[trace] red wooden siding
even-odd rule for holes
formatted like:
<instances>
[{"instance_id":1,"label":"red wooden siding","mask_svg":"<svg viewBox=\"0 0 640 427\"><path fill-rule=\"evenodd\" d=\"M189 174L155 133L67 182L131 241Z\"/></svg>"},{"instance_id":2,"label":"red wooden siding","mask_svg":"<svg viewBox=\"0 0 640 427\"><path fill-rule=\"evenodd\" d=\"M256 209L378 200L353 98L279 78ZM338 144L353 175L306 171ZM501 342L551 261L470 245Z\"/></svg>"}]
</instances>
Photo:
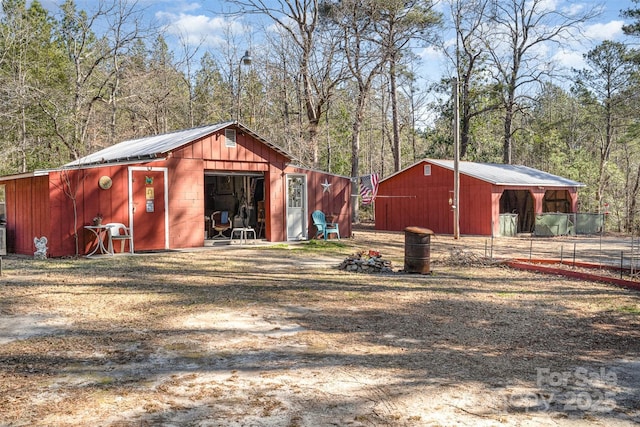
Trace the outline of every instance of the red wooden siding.
<instances>
[{"instance_id":1,"label":"red wooden siding","mask_svg":"<svg viewBox=\"0 0 640 427\"><path fill-rule=\"evenodd\" d=\"M265 178L265 237L271 241L283 241L287 239L286 218L286 173L298 173L307 175L307 187L310 236L314 231L310 217L312 211L318 209L339 215L341 236L351 236L350 205L350 179L314 171L287 166L289 159L263 142L242 131L237 131L236 148L225 147L223 130L183 146L168 154L166 160L159 160L148 163L112 165L49 172L48 176L7 179L0 182L6 186L7 206L7 234L10 252L31 255L35 250L33 238L45 236L49 239L49 256L56 257L76 254L76 241L79 255L85 255L94 245L94 235L83 227L91 224L94 216L101 212L104 222L119 222L129 226L132 213L129 204L129 170L133 167L153 167L154 172L167 167L169 248L195 247L204 245L204 179L206 171L263 173ZM101 189L98 183L101 176L110 176L113 185L108 189ZM321 184L325 179L332 184L329 192L324 193ZM165 228L163 223L150 226ZM136 226L134 221L134 239Z\"/></svg>"},{"instance_id":2,"label":"red wooden siding","mask_svg":"<svg viewBox=\"0 0 640 427\"><path fill-rule=\"evenodd\" d=\"M379 191L375 203L376 229L400 231L409 226L426 227L440 234L453 234L453 213L449 200L453 198L453 171L431 164L431 175L424 176L424 162L418 164L380 183ZM491 198L492 184L462 175L460 179L460 232L466 234L491 234L491 221L492 209Z\"/></svg>"},{"instance_id":3,"label":"red wooden siding","mask_svg":"<svg viewBox=\"0 0 640 427\"><path fill-rule=\"evenodd\" d=\"M347 237L351 236L352 231L350 195L351 193L351 180L348 178L327 174L323 172L291 167L286 170L286 173L307 174L308 212L307 218L308 224L308 236L311 237L315 235L316 229L312 222L311 215L315 210L321 210L327 215L331 214L335 217L334 222L338 222L341 237ZM321 184L326 180L330 185L329 189L326 193Z\"/></svg>"},{"instance_id":4,"label":"red wooden siding","mask_svg":"<svg viewBox=\"0 0 640 427\"><path fill-rule=\"evenodd\" d=\"M203 225L204 221L204 176L203 161L199 159L182 159L176 158L167 162L169 169L168 185L169 201L169 246L173 248L202 246L204 241Z\"/></svg>"},{"instance_id":5,"label":"red wooden siding","mask_svg":"<svg viewBox=\"0 0 640 427\"><path fill-rule=\"evenodd\" d=\"M471 235L491 235L492 219L492 193L493 185L489 183L464 175L460 176L460 233ZM453 172L451 172L451 177L453 181ZM451 222L453 225L453 217Z\"/></svg>"},{"instance_id":6,"label":"red wooden siding","mask_svg":"<svg viewBox=\"0 0 640 427\"><path fill-rule=\"evenodd\" d=\"M420 163L380 183L378 195L375 201L376 229L401 231L408 226L426 227L437 233L449 234L453 232L453 216L448 202L453 188L453 174L448 170L432 166L430 176L424 176L424 164Z\"/></svg>"},{"instance_id":7,"label":"red wooden siding","mask_svg":"<svg viewBox=\"0 0 640 427\"><path fill-rule=\"evenodd\" d=\"M286 182L283 171L279 168L270 165L269 171L265 177L265 196L266 201L265 205L266 225L265 224L267 240L276 241L285 241L287 238L286 225L286 198L285 200L286 193L285 188Z\"/></svg>"},{"instance_id":8,"label":"red wooden siding","mask_svg":"<svg viewBox=\"0 0 640 427\"><path fill-rule=\"evenodd\" d=\"M239 161L243 166L243 170L265 170L264 165L268 164L284 166L288 161L286 157L269 147L262 142L243 132L238 130L236 136L236 147L225 147L225 141L224 130L212 134L176 150L171 155L175 158L198 159L210 160L215 162L211 168L207 165L207 169L224 170L238 170L233 168L237 166ZM255 163L259 165L250 166L249 163Z\"/></svg>"},{"instance_id":9,"label":"red wooden siding","mask_svg":"<svg viewBox=\"0 0 640 427\"><path fill-rule=\"evenodd\" d=\"M35 252L34 237L48 236L50 221L50 208L48 192L48 176L30 177L4 181L0 182L5 186L6 194L7 222L6 227L7 234L8 252L31 255Z\"/></svg>"},{"instance_id":10,"label":"red wooden siding","mask_svg":"<svg viewBox=\"0 0 640 427\"><path fill-rule=\"evenodd\" d=\"M75 254L75 239L74 235L77 231L79 256L87 253L91 248L94 242L92 233L83 228L87 225L91 225L94 217L100 212L103 216L103 223L119 222L129 226L128 195L128 171L126 166L119 165L96 168L59 171L50 172L49 188L51 204L51 227L49 239L49 255L58 256ZM99 187L98 182L101 176L109 176L112 180L112 187L106 190ZM75 191L77 217L74 216L73 203L71 194Z\"/></svg>"},{"instance_id":11,"label":"red wooden siding","mask_svg":"<svg viewBox=\"0 0 640 427\"><path fill-rule=\"evenodd\" d=\"M401 231L408 226L418 226L428 228L439 234L453 234L453 213L449 201L453 196L453 171L427 162L423 161L381 182L375 203L376 229L384 230ZM534 199L536 213L541 213L545 189L534 186L498 186L461 173L460 178L460 233L471 235L490 235L499 233L500 198L504 190L511 189L529 191ZM576 189L566 187L571 197L572 211L575 212L577 196ZM424 167L427 163L431 165L431 175L424 176Z\"/></svg>"}]
</instances>

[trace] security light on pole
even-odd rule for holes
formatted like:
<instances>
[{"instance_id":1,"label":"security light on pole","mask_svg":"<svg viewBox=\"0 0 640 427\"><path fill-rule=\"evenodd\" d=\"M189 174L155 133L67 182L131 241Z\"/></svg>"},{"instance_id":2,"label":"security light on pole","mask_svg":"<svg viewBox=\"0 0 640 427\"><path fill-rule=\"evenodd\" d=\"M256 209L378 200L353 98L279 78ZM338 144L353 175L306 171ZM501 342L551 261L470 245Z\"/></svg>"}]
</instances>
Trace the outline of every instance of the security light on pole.
<instances>
[{"instance_id":1,"label":"security light on pole","mask_svg":"<svg viewBox=\"0 0 640 427\"><path fill-rule=\"evenodd\" d=\"M238 65L238 87L237 89L236 122L239 122L240 117L241 83L241 76L242 78L241 71L242 65L249 66L251 65L252 59L250 55L248 50L246 50L240 61Z\"/></svg>"}]
</instances>

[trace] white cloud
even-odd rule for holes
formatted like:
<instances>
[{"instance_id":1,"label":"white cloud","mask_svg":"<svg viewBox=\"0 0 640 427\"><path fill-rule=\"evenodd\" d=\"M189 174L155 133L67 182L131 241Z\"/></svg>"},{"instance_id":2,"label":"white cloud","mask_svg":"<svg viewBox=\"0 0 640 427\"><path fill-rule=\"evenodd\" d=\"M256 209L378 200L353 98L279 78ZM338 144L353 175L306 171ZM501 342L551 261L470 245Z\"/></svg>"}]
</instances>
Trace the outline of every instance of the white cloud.
<instances>
[{"instance_id":1,"label":"white cloud","mask_svg":"<svg viewBox=\"0 0 640 427\"><path fill-rule=\"evenodd\" d=\"M428 61L431 60L441 60L444 58L444 54L438 49L433 46L428 46L424 48L417 54L421 57L421 58Z\"/></svg>"},{"instance_id":2,"label":"white cloud","mask_svg":"<svg viewBox=\"0 0 640 427\"><path fill-rule=\"evenodd\" d=\"M538 1L536 5L536 9L540 12L547 12L554 11L558 9L558 0L541 0L543 1ZM528 4L527 8L531 7Z\"/></svg>"},{"instance_id":3,"label":"white cloud","mask_svg":"<svg viewBox=\"0 0 640 427\"><path fill-rule=\"evenodd\" d=\"M201 4L197 3L187 3L189 4L185 4L182 8L182 11L183 13L201 9Z\"/></svg>"},{"instance_id":4,"label":"white cloud","mask_svg":"<svg viewBox=\"0 0 640 427\"><path fill-rule=\"evenodd\" d=\"M566 69L581 69L585 67L585 63L584 58L582 53L577 51L561 49L554 54L552 58L553 62L560 67Z\"/></svg>"},{"instance_id":5,"label":"white cloud","mask_svg":"<svg viewBox=\"0 0 640 427\"><path fill-rule=\"evenodd\" d=\"M585 8L583 4L572 3L563 7L562 13L567 15L570 16L576 16L583 12Z\"/></svg>"},{"instance_id":6,"label":"white cloud","mask_svg":"<svg viewBox=\"0 0 640 427\"><path fill-rule=\"evenodd\" d=\"M165 24L166 31L170 34L177 36L186 36L186 40L191 44L198 44L204 41L205 44L213 46L219 43L223 39L223 35L226 31L232 34L240 34L244 32L245 28L241 22L234 20L229 20L219 16L214 16L198 15L183 13L175 14L161 11L156 13L156 18Z\"/></svg>"},{"instance_id":7,"label":"white cloud","mask_svg":"<svg viewBox=\"0 0 640 427\"><path fill-rule=\"evenodd\" d=\"M622 26L624 25L624 21L620 20L616 20L605 23L599 23L591 25L586 27L586 34L591 38L597 40L613 40L617 37L622 35Z\"/></svg>"}]
</instances>

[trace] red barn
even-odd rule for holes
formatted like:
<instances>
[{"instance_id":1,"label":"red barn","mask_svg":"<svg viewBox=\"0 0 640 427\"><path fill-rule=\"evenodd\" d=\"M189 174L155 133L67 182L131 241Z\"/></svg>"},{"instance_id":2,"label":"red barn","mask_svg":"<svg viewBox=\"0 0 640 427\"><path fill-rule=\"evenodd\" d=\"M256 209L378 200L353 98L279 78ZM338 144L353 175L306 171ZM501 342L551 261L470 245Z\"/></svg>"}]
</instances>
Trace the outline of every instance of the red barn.
<instances>
[{"instance_id":1,"label":"red barn","mask_svg":"<svg viewBox=\"0 0 640 427\"><path fill-rule=\"evenodd\" d=\"M548 212L575 213L577 208L577 189L584 184L524 166L467 162L459 162L460 185L459 206L460 233L471 235L499 235L500 214L518 214L518 231L523 232L532 232L536 214ZM439 234L453 234L454 162L449 160L424 159L407 168L388 177L380 182L375 205L375 229L401 231L408 226L426 227Z\"/></svg>"},{"instance_id":2,"label":"red barn","mask_svg":"<svg viewBox=\"0 0 640 427\"><path fill-rule=\"evenodd\" d=\"M208 220L213 211L227 211L232 222L253 226L268 241L304 240L313 235L314 227L310 219L311 213L317 209L333 214L340 227L341 235L351 236L351 182L349 178L293 166L293 157L235 121L121 142L59 168L0 178L0 219L6 219L6 240L9 253L34 254L34 237L47 236L50 256L65 256L85 253L92 247L95 237L85 228L99 212L104 218L103 222L118 222L130 226L135 251L185 248L203 246L207 236Z\"/></svg>"}]
</instances>

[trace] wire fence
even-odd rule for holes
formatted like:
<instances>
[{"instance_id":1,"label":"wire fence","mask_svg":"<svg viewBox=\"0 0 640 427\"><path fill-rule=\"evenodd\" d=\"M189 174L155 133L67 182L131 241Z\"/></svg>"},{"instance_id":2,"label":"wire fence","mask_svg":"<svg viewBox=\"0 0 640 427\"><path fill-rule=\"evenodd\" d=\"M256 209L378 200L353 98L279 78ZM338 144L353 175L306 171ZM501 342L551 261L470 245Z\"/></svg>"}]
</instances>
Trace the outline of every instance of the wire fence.
<instances>
[{"instance_id":1,"label":"wire fence","mask_svg":"<svg viewBox=\"0 0 640 427\"><path fill-rule=\"evenodd\" d=\"M462 238L457 246L463 249L472 251L477 254L493 260L516 259L536 261L537 260L548 260L561 261L566 264L577 263L586 263L611 267L619 267L634 275L640 274L640 237L634 236L611 235L606 233L598 236L573 236L539 237L534 236L520 237L488 237Z\"/></svg>"}]
</instances>

